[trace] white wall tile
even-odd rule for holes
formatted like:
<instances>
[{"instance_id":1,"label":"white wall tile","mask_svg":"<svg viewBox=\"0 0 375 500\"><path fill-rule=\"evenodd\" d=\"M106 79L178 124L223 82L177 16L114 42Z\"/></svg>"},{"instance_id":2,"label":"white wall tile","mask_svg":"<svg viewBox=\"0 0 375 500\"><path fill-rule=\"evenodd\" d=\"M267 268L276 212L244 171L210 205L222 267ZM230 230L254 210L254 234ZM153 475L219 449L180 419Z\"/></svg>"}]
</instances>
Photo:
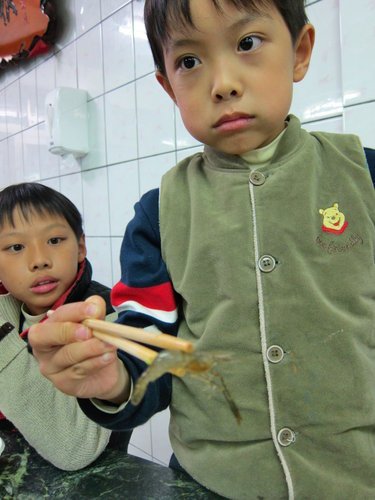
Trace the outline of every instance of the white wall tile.
<instances>
[{"instance_id":1,"label":"white wall tile","mask_svg":"<svg viewBox=\"0 0 375 500\"><path fill-rule=\"evenodd\" d=\"M103 42L104 64L104 74L105 90L108 91L134 80L135 76L134 63L133 23L132 10L132 5L130 4L114 14L103 22ZM117 49L121 46L121 50Z\"/></svg>"},{"instance_id":2,"label":"white wall tile","mask_svg":"<svg viewBox=\"0 0 375 500\"><path fill-rule=\"evenodd\" d=\"M135 65L136 77L138 78L154 71L154 63L150 47L147 38L143 18L144 0L133 2L133 25L134 31L135 53Z\"/></svg>"},{"instance_id":3,"label":"white wall tile","mask_svg":"<svg viewBox=\"0 0 375 500\"><path fill-rule=\"evenodd\" d=\"M139 427L134 429L131 436L130 443L137 448L144 451L151 456L152 455L151 432L151 425L149 421L143 425Z\"/></svg>"},{"instance_id":4,"label":"white wall tile","mask_svg":"<svg viewBox=\"0 0 375 500\"><path fill-rule=\"evenodd\" d=\"M76 44L77 43L73 42L62 50L56 54L55 58L56 78L56 87L66 87L77 88L78 79L77 70Z\"/></svg>"},{"instance_id":5,"label":"white wall tile","mask_svg":"<svg viewBox=\"0 0 375 500\"><path fill-rule=\"evenodd\" d=\"M152 457L151 455L136 447L129 443L128 452L131 455L147 460L152 461Z\"/></svg>"},{"instance_id":6,"label":"white wall tile","mask_svg":"<svg viewBox=\"0 0 375 500\"><path fill-rule=\"evenodd\" d=\"M44 179L43 181L39 181L40 183L49 187L57 191L60 191L60 178L55 178L53 179Z\"/></svg>"},{"instance_id":7,"label":"white wall tile","mask_svg":"<svg viewBox=\"0 0 375 500\"><path fill-rule=\"evenodd\" d=\"M7 135L12 135L19 132L22 128L21 123L21 112L20 95L19 80L17 80L5 88L6 117L7 131Z\"/></svg>"},{"instance_id":8,"label":"white wall tile","mask_svg":"<svg viewBox=\"0 0 375 500\"><path fill-rule=\"evenodd\" d=\"M23 164L23 143L22 132L9 137L8 140L8 162L9 167L8 171L9 175L9 180L8 184L16 183L24 181Z\"/></svg>"},{"instance_id":9,"label":"white wall tile","mask_svg":"<svg viewBox=\"0 0 375 500\"><path fill-rule=\"evenodd\" d=\"M60 162L60 156L49 152L48 147L49 139L49 135L47 131L47 127L45 122L43 122L38 125L39 149L39 161L40 177L41 179L59 176Z\"/></svg>"},{"instance_id":10,"label":"white wall tile","mask_svg":"<svg viewBox=\"0 0 375 500\"><path fill-rule=\"evenodd\" d=\"M315 122L309 122L303 125L303 129L304 128L309 131L321 131L335 133L343 133L344 131L343 121L342 116Z\"/></svg>"},{"instance_id":11,"label":"white wall tile","mask_svg":"<svg viewBox=\"0 0 375 500\"><path fill-rule=\"evenodd\" d=\"M339 0L325 0L314 4L307 9L309 19L316 29L316 40L309 69L304 79L294 85L294 96L291 110L303 121L320 119L342 113L341 71L340 46Z\"/></svg>"},{"instance_id":12,"label":"white wall tile","mask_svg":"<svg viewBox=\"0 0 375 500\"><path fill-rule=\"evenodd\" d=\"M167 94L157 82L154 73L138 80L136 84L137 102L137 125L139 145L139 152L141 157L165 152L176 149L175 132L174 103Z\"/></svg>"},{"instance_id":13,"label":"white wall tile","mask_svg":"<svg viewBox=\"0 0 375 500\"><path fill-rule=\"evenodd\" d=\"M78 36L87 31L95 25L99 23L101 19L101 9L100 0L75 0L75 10L76 26L77 36Z\"/></svg>"},{"instance_id":14,"label":"white wall tile","mask_svg":"<svg viewBox=\"0 0 375 500\"><path fill-rule=\"evenodd\" d=\"M92 276L94 280L99 282L109 287L112 287L112 273L110 239L107 237L86 237L87 256L92 266L93 270Z\"/></svg>"},{"instance_id":15,"label":"white wall tile","mask_svg":"<svg viewBox=\"0 0 375 500\"><path fill-rule=\"evenodd\" d=\"M342 63L343 69L342 74L344 98L344 103L347 105L375 99L375 59L373 49L375 45L375 4L374 0L358 0L354 1L346 0L340 0L342 35Z\"/></svg>"},{"instance_id":16,"label":"white wall tile","mask_svg":"<svg viewBox=\"0 0 375 500\"><path fill-rule=\"evenodd\" d=\"M85 222L85 230L87 236L109 236L110 232L109 219L108 190L107 173L107 169L97 169L82 173L83 201L84 210L83 214Z\"/></svg>"},{"instance_id":17,"label":"white wall tile","mask_svg":"<svg viewBox=\"0 0 375 500\"><path fill-rule=\"evenodd\" d=\"M127 224L134 214L134 205L139 198L139 179L138 164L136 160L132 162L122 163L108 167L109 189L110 223L111 231L111 235L116 236L123 236Z\"/></svg>"},{"instance_id":18,"label":"white wall tile","mask_svg":"<svg viewBox=\"0 0 375 500\"><path fill-rule=\"evenodd\" d=\"M55 64L56 58L52 57L36 68L36 77L37 99L37 107L38 121L45 121L45 101L47 94L51 91L56 87Z\"/></svg>"},{"instance_id":19,"label":"white wall tile","mask_svg":"<svg viewBox=\"0 0 375 500\"><path fill-rule=\"evenodd\" d=\"M21 123L22 129L32 126L36 124L38 120L37 113L37 104L36 81L36 75L35 71L31 71L23 76L20 80L20 93L21 115Z\"/></svg>"},{"instance_id":20,"label":"white wall tile","mask_svg":"<svg viewBox=\"0 0 375 500\"><path fill-rule=\"evenodd\" d=\"M94 98L103 93L104 86L103 83L103 61L102 50L101 27L100 25L93 28L78 39L76 43L77 49L78 86L78 87L88 91L90 98Z\"/></svg>"},{"instance_id":21,"label":"white wall tile","mask_svg":"<svg viewBox=\"0 0 375 500\"><path fill-rule=\"evenodd\" d=\"M169 433L168 431L169 427L170 413L169 409L168 409L156 414L151 420L151 433L152 443L153 457L163 464L168 466L172 453L172 449L169 438Z\"/></svg>"},{"instance_id":22,"label":"white wall tile","mask_svg":"<svg viewBox=\"0 0 375 500\"><path fill-rule=\"evenodd\" d=\"M104 19L117 10L123 6L129 3L129 0L101 0L101 7L102 19Z\"/></svg>"},{"instance_id":23,"label":"white wall tile","mask_svg":"<svg viewBox=\"0 0 375 500\"><path fill-rule=\"evenodd\" d=\"M71 200L75 205L83 218L84 227L85 229L85 223L83 207L83 201L82 178L81 173L77 173L60 177L60 188L61 192Z\"/></svg>"},{"instance_id":24,"label":"white wall tile","mask_svg":"<svg viewBox=\"0 0 375 500\"><path fill-rule=\"evenodd\" d=\"M7 132L6 105L5 96L5 92L4 90L0 90L0 141L1 141L6 138L8 134Z\"/></svg>"},{"instance_id":25,"label":"white wall tile","mask_svg":"<svg viewBox=\"0 0 375 500\"><path fill-rule=\"evenodd\" d=\"M375 149L375 102L373 102L357 106L353 106L345 109L344 116L344 130L348 133L353 133L359 136L364 146Z\"/></svg>"},{"instance_id":26,"label":"white wall tile","mask_svg":"<svg viewBox=\"0 0 375 500\"><path fill-rule=\"evenodd\" d=\"M82 168L85 169L100 167L106 165L106 151L105 128L104 99L102 96L88 102L88 124L89 146L89 153L81 159Z\"/></svg>"},{"instance_id":27,"label":"white wall tile","mask_svg":"<svg viewBox=\"0 0 375 500\"><path fill-rule=\"evenodd\" d=\"M22 132L23 138L23 156L24 162L23 174L25 181L32 182L40 180L39 157L39 146L38 127L35 126L26 130Z\"/></svg>"},{"instance_id":28,"label":"white wall tile","mask_svg":"<svg viewBox=\"0 0 375 500\"><path fill-rule=\"evenodd\" d=\"M184 125L180 114L177 108L175 106L176 129L176 141L178 149L198 146L200 143L193 137L190 134L187 130Z\"/></svg>"},{"instance_id":29,"label":"white wall tile","mask_svg":"<svg viewBox=\"0 0 375 500\"><path fill-rule=\"evenodd\" d=\"M8 142L7 140L3 140L1 141L0 142L0 162L1 166L0 171L0 189L1 189L7 185L9 181L9 171L8 148Z\"/></svg>"},{"instance_id":30,"label":"white wall tile","mask_svg":"<svg viewBox=\"0 0 375 500\"><path fill-rule=\"evenodd\" d=\"M166 172L172 167L176 164L176 157L175 153L169 153L165 154L142 159L139 160L140 180L140 189L141 195L148 191L155 188L159 187L162 175Z\"/></svg>"},{"instance_id":31,"label":"white wall tile","mask_svg":"<svg viewBox=\"0 0 375 500\"><path fill-rule=\"evenodd\" d=\"M120 280L121 276L120 255L120 251L122 243L122 237L112 237L111 239L112 261L112 286L118 282Z\"/></svg>"},{"instance_id":32,"label":"white wall tile","mask_svg":"<svg viewBox=\"0 0 375 500\"><path fill-rule=\"evenodd\" d=\"M59 156L60 171L60 175L65 175L78 172L81 170L81 165L82 159L78 159L69 154L61 156L57 155L55 156Z\"/></svg>"},{"instance_id":33,"label":"white wall tile","mask_svg":"<svg viewBox=\"0 0 375 500\"><path fill-rule=\"evenodd\" d=\"M109 164L121 162L137 158L137 134L136 127L135 84L132 83L106 94L105 95L106 125L107 157L107 161Z\"/></svg>"}]
</instances>

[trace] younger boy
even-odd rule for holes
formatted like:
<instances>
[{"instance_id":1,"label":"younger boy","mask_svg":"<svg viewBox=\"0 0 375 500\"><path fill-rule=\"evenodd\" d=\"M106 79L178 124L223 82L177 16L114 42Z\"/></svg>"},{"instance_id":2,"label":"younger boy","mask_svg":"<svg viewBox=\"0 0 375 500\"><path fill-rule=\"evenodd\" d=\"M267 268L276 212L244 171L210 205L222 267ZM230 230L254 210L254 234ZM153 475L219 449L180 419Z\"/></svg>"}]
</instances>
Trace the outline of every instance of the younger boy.
<instances>
[{"instance_id":1,"label":"younger boy","mask_svg":"<svg viewBox=\"0 0 375 500\"><path fill-rule=\"evenodd\" d=\"M172 378L170 438L176 459L189 474L212 491L229 498L274 499L294 498L361 499L375 497L375 349L374 192L363 149L357 137L303 131L297 118L289 115L293 83L302 80L308 68L314 40L314 28L307 23L303 0L146 0L144 18L157 69L156 78L179 107L185 126L195 138L205 144L204 152L183 160L163 177L160 192L147 193L136 206L136 214L126 231L122 252L122 279L112 292L112 301L120 313L120 322L156 328L195 342L198 350L233 352L234 361L219 368L240 411L243 422L238 426L220 393L214 393L192 378ZM87 414L109 428L130 428L137 425L167 404L169 377L163 377L150 387L140 407L120 406L117 414L105 412L88 400L80 401ZM103 358L87 361L90 351L75 343L58 350L72 355L79 365L85 361L87 395L121 403L129 393L129 380L119 371L117 382L107 376L116 361L108 360L108 371L102 371L101 392L95 391L97 370ZM36 355L50 371L58 369L47 350L52 341L43 343L42 329L31 336ZM73 317L61 311L54 324L45 325L55 342L63 344L59 322ZM144 367L123 353L118 353L133 381ZM77 304L74 319L78 322L84 313ZM78 381L75 393L84 385Z\"/></svg>"},{"instance_id":2,"label":"younger boy","mask_svg":"<svg viewBox=\"0 0 375 500\"><path fill-rule=\"evenodd\" d=\"M0 277L1 283L0 308L0 409L9 420L5 423L4 416L0 423L0 428L9 428L11 422L40 454L59 468L70 470L82 468L92 462L107 446L111 432L96 425L82 413L75 399L58 391L41 375L36 361L27 349L27 331L30 326L44 319L48 310L55 309L61 304L82 300L95 294L103 296L107 303L107 313L114 315L109 300L109 288L91 280L92 270L86 257L86 248L81 215L71 201L57 191L38 183L23 183L7 187L0 192Z\"/></svg>"}]
</instances>

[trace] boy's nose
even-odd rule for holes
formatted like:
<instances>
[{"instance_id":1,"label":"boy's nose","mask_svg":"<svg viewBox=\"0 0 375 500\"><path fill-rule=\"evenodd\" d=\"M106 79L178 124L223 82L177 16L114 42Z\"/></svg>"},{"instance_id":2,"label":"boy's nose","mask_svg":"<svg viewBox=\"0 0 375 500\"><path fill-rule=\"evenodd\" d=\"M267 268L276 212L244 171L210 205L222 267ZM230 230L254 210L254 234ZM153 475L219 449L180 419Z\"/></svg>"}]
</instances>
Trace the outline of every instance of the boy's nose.
<instances>
[{"instance_id":1,"label":"boy's nose","mask_svg":"<svg viewBox=\"0 0 375 500\"><path fill-rule=\"evenodd\" d=\"M220 78L220 81L216 81L212 89L212 96L213 100L217 102L230 100L230 99L241 96L242 94L241 84L233 81L233 79L229 78L225 80Z\"/></svg>"},{"instance_id":2,"label":"boy's nose","mask_svg":"<svg viewBox=\"0 0 375 500\"><path fill-rule=\"evenodd\" d=\"M239 78L236 77L234 69L225 61L223 61L214 68L214 79L212 87L211 93L213 100L217 102L229 100L235 97L241 96L243 92L242 85Z\"/></svg>"},{"instance_id":3,"label":"boy's nose","mask_svg":"<svg viewBox=\"0 0 375 500\"><path fill-rule=\"evenodd\" d=\"M228 91L224 91L216 92L215 94L215 98L217 101L228 100L232 97L233 97L237 96L238 92L234 89Z\"/></svg>"},{"instance_id":4,"label":"boy's nose","mask_svg":"<svg viewBox=\"0 0 375 500\"><path fill-rule=\"evenodd\" d=\"M31 253L29 263L30 261L30 268L33 270L39 270L46 269L50 267L51 267L51 261L46 252L42 252L40 248L35 248Z\"/></svg>"},{"instance_id":5,"label":"boy's nose","mask_svg":"<svg viewBox=\"0 0 375 500\"><path fill-rule=\"evenodd\" d=\"M32 265L33 270L37 270L49 268L50 267L50 263L45 259L46 260L42 260L34 262L33 267Z\"/></svg>"}]
</instances>

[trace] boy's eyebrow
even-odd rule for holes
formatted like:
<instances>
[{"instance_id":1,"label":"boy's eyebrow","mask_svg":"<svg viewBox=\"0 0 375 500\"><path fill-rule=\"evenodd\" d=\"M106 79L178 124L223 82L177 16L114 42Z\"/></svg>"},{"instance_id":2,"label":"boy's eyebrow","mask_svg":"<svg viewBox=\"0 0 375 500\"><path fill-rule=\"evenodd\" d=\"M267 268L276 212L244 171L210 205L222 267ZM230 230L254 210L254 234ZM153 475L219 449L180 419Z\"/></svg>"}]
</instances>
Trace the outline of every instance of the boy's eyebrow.
<instances>
[{"instance_id":1,"label":"boy's eyebrow","mask_svg":"<svg viewBox=\"0 0 375 500\"><path fill-rule=\"evenodd\" d=\"M261 19L270 19L271 17L267 12L255 11L251 13L247 13L247 15L234 22L228 27L228 31L235 31L239 29L244 26ZM200 44L199 40L195 40L194 38L171 38L167 42L165 48L166 52L183 47L189 45L198 45ZM199 31L193 28L187 28L181 31L182 36L185 32L188 37L190 32L193 33Z\"/></svg>"},{"instance_id":2,"label":"boy's eyebrow","mask_svg":"<svg viewBox=\"0 0 375 500\"><path fill-rule=\"evenodd\" d=\"M2 229L1 231L0 229L0 240L5 238L14 237L19 237L23 234L20 232L15 231L11 232L3 233Z\"/></svg>"},{"instance_id":3,"label":"boy's eyebrow","mask_svg":"<svg viewBox=\"0 0 375 500\"><path fill-rule=\"evenodd\" d=\"M165 50L167 53L174 50L185 47L185 46L200 45L200 42L197 41L193 39L185 38L181 38L177 39L171 39L167 42L165 46Z\"/></svg>"},{"instance_id":4,"label":"boy's eyebrow","mask_svg":"<svg viewBox=\"0 0 375 500\"><path fill-rule=\"evenodd\" d=\"M60 228L61 229L67 229L69 225L68 224L58 223L53 223L43 228L44 231L56 230ZM10 237L14 237L12 236L18 237L24 234L23 231L16 231L16 230L4 233L2 229L0 227L0 240L1 238Z\"/></svg>"},{"instance_id":5,"label":"boy's eyebrow","mask_svg":"<svg viewBox=\"0 0 375 500\"><path fill-rule=\"evenodd\" d=\"M56 222L44 227L45 230L50 230L57 229L62 228L60 229L65 229L70 227L68 223Z\"/></svg>"}]
</instances>

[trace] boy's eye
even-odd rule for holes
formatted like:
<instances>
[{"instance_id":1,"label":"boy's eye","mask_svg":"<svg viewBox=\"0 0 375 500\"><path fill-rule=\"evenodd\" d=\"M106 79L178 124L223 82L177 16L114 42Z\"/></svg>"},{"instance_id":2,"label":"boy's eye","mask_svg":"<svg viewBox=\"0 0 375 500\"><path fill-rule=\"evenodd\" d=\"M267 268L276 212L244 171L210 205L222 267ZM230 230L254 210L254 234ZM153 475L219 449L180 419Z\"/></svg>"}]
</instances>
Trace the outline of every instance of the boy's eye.
<instances>
[{"instance_id":1,"label":"boy's eye","mask_svg":"<svg viewBox=\"0 0 375 500\"><path fill-rule=\"evenodd\" d=\"M59 237L54 237L52 238L51 238L47 241L52 245L58 245L62 240L63 242L63 238Z\"/></svg>"},{"instance_id":2,"label":"boy's eye","mask_svg":"<svg viewBox=\"0 0 375 500\"><path fill-rule=\"evenodd\" d=\"M240 41L239 46L239 50L242 51L250 51L255 49L259 47L262 42L263 41L259 38L260 37L247 35Z\"/></svg>"},{"instance_id":3,"label":"boy's eye","mask_svg":"<svg viewBox=\"0 0 375 500\"><path fill-rule=\"evenodd\" d=\"M24 248L22 244L13 244L5 249L12 253L17 253L21 251Z\"/></svg>"},{"instance_id":4,"label":"boy's eye","mask_svg":"<svg viewBox=\"0 0 375 500\"><path fill-rule=\"evenodd\" d=\"M186 56L179 60L178 66L182 68L183 69L191 69L199 65L200 63L199 59L197 57L191 56Z\"/></svg>"}]
</instances>

